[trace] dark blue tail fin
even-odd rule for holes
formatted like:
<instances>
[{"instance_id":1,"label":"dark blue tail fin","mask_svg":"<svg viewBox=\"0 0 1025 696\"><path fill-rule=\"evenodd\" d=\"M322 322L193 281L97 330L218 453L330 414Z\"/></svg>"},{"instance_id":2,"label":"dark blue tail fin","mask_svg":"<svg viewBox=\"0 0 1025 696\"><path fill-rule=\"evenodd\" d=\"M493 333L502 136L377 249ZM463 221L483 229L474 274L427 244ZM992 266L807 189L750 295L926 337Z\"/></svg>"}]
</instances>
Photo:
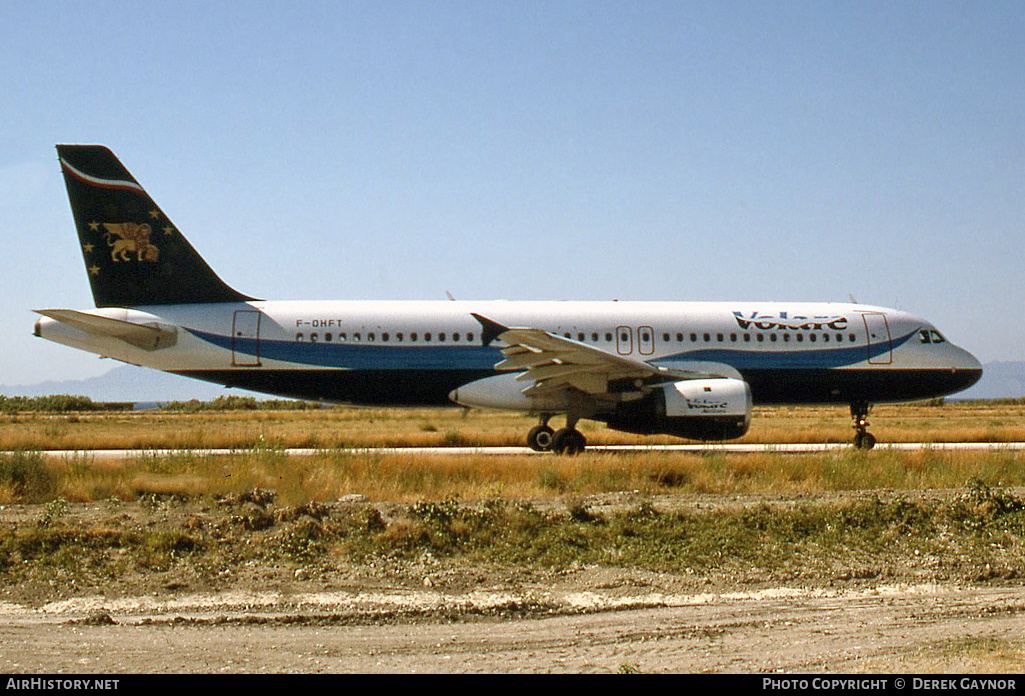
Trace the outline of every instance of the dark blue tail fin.
<instances>
[{"instance_id":1,"label":"dark blue tail fin","mask_svg":"<svg viewBox=\"0 0 1025 696\"><path fill-rule=\"evenodd\" d=\"M109 149L94 145L56 145L95 301L96 307L227 302L238 302L252 299L225 285Z\"/></svg>"}]
</instances>

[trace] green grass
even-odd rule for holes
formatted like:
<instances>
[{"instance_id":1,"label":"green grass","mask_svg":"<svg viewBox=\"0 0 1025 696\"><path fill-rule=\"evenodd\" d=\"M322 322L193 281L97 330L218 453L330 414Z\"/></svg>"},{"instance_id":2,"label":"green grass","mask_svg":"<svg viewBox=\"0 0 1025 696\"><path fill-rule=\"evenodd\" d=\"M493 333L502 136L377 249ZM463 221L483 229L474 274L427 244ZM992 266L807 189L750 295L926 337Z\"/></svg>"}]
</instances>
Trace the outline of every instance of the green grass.
<instances>
[{"instance_id":1,"label":"green grass","mask_svg":"<svg viewBox=\"0 0 1025 696\"><path fill-rule=\"evenodd\" d=\"M674 573L727 566L775 572L792 567L795 572L838 563L854 569L882 558L958 558L999 565L1003 573L1025 572L1020 539L1025 530L1025 505L1021 500L978 484L949 502L875 498L837 503L807 503L794 506L764 505L699 512L659 512L648 504L620 513L600 516L573 502L564 513L538 511L530 506L496 500L472 506L461 506L452 501L411 505L406 516L374 531L357 524L336 540L345 553L364 561L376 556L412 560L427 552L437 557L465 557L479 562L557 567L581 564L611 565Z\"/></svg>"},{"instance_id":2,"label":"green grass","mask_svg":"<svg viewBox=\"0 0 1025 696\"><path fill-rule=\"evenodd\" d=\"M789 503L734 505L689 509L662 507L657 497L620 507L597 509L581 497L565 496L562 505L542 507L505 498L465 501L454 496L400 505L287 504L273 491L258 488L239 495L200 497L148 493L128 515L117 501L107 501L107 514L99 517L59 498L37 509L34 521L0 525L0 576L13 584L26 577L83 578L97 586L128 573L192 568L188 576L215 578L221 570L257 565L275 567L390 567L394 563L417 563L426 557L454 565L558 570L586 566L603 566L743 582L848 580L884 576L984 581L1025 577L1025 501L1009 492L974 479L953 495L920 499L881 494L836 500L808 497Z\"/></svg>"}]
</instances>

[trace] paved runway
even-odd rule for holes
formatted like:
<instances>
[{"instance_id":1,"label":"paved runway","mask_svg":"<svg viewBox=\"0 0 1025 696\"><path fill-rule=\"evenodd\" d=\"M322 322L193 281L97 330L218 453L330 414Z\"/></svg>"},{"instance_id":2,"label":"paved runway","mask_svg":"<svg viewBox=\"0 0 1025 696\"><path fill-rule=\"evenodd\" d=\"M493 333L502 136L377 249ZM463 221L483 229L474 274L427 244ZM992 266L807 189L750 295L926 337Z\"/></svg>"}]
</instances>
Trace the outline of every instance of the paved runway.
<instances>
[{"instance_id":1,"label":"paved runway","mask_svg":"<svg viewBox=\"0 0 1025 696\"><path fill-rule=\"evenodd\" d=\"M777 444L685 444L663 445L596 445L587 447L587 451L595 453L634 452L729 453L812 453L849 450L853 446L848 443L781 443ZM332 450L309 448L293 448L280 451L290 456L308 456L330 451L395 455L518 455L551 456L547 453L538 453L526 447L494 446L490 447L391 447ZM48 450L40 453L49 458L70 458L86 456L105 459L127 459L142 455L165 455L184 452L199 455L225 455L252 450L243 449L188 449L108 450ZM958 442L954 443L878 443L873 451L899 450L908 451L927 449L938 450L997 450L1012 451L1025 450L1025 442Z\"/></svg>"}]
</instances>

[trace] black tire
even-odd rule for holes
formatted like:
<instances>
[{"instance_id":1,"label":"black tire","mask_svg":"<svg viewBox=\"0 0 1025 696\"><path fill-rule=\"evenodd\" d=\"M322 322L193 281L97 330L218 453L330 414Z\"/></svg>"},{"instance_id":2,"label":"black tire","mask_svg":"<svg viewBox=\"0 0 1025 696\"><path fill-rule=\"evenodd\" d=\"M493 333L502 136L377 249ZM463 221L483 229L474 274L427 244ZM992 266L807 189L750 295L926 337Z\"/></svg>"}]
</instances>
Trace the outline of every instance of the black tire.
<instances>
[{"instance_id":1,"label":"black tire","mask_svg":"<svg viewBox=\"0 0 1025 696\"><path fill-rule=\"evenodd\" d=\"M870 450L876 445L876 438L871 433L863 432L856 435L854 442L854 446L859 449Z\"/></svg>"},{"instance_id":2,"label":"black tire","mask_svg":"<svg viewBox=\"0 0 1025 696\"><path fill-rule=\"evenodd\" d=\"M537 425L528 432L527 440L527 444L530 449L540 452L552 450L554 432L550 427L543 425Z\"/></svg>"},{"instance_id":3,"label":"black tire","mask_svg":"<svg viewBox=\"0 0 1025 696\"><path fill-rule=\"evenodd\" d=\"M586 447L586 438L578 431L574 429L565 428L555 432L552 444L552 449L559 454L565 454L574 455L583 452Z\"/></svg>"}]
</instances>

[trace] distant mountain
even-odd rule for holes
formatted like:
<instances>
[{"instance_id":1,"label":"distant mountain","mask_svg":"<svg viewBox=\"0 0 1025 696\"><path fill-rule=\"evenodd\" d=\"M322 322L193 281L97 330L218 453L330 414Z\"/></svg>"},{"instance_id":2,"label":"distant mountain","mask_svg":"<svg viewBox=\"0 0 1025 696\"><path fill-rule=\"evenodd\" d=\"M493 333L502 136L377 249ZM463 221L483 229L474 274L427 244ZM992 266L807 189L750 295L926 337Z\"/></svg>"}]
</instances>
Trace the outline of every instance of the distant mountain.
<instances>
[{"instance_id":1,"label":"distant mountain","mask_svg":"<svg viewBox=\"0 0 1025 696\"><path fill-rule=\"evenodd\" d=\"M97 402L153 402L184 401L192 399L207 401L225 395L267 397L240 389L230 389L210 383L162 372L157 370L126 365L115 368L102 375L84 380L50 381L29 385L0 385L0 394L7 396L42 396L54 394L68 394L85 396Z\"/></svg>"},{"instance_id":2,"label":"distant mountain","mask_svg":"<svg viewBox=\"0 0 1025 696\"><path fill-rule=\"evenodd\" d=\"M183 401L192 399L209 400L225 395L269 397L240 389L230 389L213 384L145 368L125 365L113 369L104 375L84 380L51 381L30 385L0 386L0 395L13 396L42 396L54 394L69 394L86 396L98 402L152 402ZM952 397L958 399L1025 398L1025 362L993 362L985 365L982 380L971 388Z\"/></svg>"}]
</instances>

